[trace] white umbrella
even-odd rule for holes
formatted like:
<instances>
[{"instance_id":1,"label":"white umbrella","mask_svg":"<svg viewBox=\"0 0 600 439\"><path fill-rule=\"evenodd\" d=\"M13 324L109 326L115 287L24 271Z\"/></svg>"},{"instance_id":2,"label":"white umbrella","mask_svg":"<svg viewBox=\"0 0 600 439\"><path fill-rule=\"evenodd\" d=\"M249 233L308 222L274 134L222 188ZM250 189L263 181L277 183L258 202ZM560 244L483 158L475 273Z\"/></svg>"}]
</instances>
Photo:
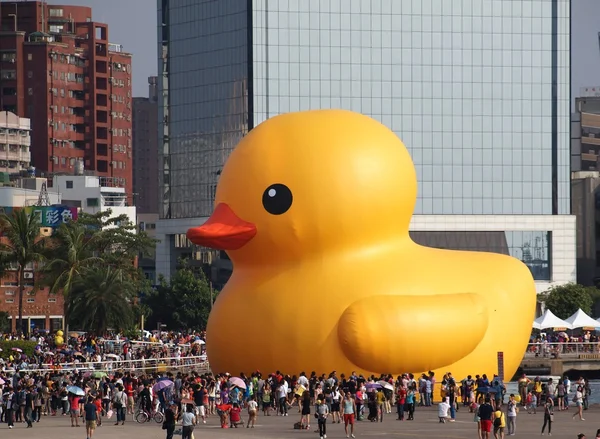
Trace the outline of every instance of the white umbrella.
<instances>
[{"instance_id":1,"label":"white umbrella","mask_svg":"<svg viewBox=\"0 0 600 439\"><path fill-rule=\"evenodd\" d=\"M565 320L571 325L571 329L589 327L595 328L599 326L599 323L584 312L580 309L572 315Z\"/></svg>"},{"instance_id":2,"label":"white umbrella","mask_svg":"<svg viewBox=\"0 0 600 439\"><path fill-rule=\"evenodd\" d=\"M119 356L115 354L106 354L105 357L108 358L119 359Z\"/></svg>"},{"instance_id":3,"label":"white umbrella","mask_svg":"<svg viewBox=\"0 0 600 439\"><path fill-rule=\"evenodd\" d=\"M557 317L548 309L543 315L536 319L534 323L536 323L539 325L539 329L554 328L562 328L573 329L570 323L563 320Z\"/></svg>"},{"instance_id":4,"label":"white umbrella","mask_svg":"<svg viewBox=\"0 0 600 439\"><path fill-rule=\"evenodd\" d=\"M202 345L206 343L204 341L200 339L196 339L193 343L194 344L198 344Z\"/></svg>"}]
</instances>

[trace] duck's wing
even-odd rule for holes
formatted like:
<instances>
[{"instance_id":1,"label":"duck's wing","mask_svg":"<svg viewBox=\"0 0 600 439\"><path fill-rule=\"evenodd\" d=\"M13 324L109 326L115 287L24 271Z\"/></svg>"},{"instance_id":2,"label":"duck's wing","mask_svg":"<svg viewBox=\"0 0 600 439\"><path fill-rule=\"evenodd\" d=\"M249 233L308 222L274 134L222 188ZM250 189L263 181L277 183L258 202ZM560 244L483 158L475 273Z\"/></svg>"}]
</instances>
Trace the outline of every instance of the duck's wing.
<instances>
[{"instance_id":1,"label":"duck's wing","mask_svg":"<svg viewBox=\"0 0 600 439\"><path fill-rule=\"evenodd\" d=\"M338 338L342 349L349 360L361 369L382 373L423 372L452 364L474 350L481 341L487 330L489 318L485 300L481 295L470 293L441 295L390 295L370 296L352 303L344 312L338 322Z\"/></svg>"}]
</instances>

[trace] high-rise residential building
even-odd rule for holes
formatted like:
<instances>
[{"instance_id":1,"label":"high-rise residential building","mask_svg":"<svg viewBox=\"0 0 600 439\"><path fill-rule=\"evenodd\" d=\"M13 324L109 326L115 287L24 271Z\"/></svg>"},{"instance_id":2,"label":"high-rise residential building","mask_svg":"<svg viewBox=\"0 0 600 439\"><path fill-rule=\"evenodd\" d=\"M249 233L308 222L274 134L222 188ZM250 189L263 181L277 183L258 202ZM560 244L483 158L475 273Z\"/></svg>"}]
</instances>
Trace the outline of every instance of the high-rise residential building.
<instances>
[{"instance_id":1,"label":"high-rise residential building","mask_svg":"<svg viewBox=\"0 0 600 439\"><path fill-rule=\"evenodd\" d=\"M109 42L107 25L92 21L92 11L89 7L52 5L39 1L5 1L0 4L0 108L31 120L32 136L31 143L32 163L41 174L74 173L84 170L101 177L111 177L131 195L132 189L131 55L122 51L122 46Z\"/></svg>"},{"instance_id":2,"label":"high-rise residential building","mask_svg":"<svg viewBox=\"0 0 600 439\"><path fill-rule=\"evenodd\" d=\"M149 87L149 97L133 97L133 188L135 203L139 214L158 213L158 140L157 136L158 124L158 110L157 77L148 77Z\"/></svg>"},{"instance_id":3,"label":"high-rise residential building","mask_svg":"<svg viewBox=\"0 0 600 439\"><path fill-rule=\"evenodd\" d=\"M212 211L216 186L222 166L233 147L250 129L278 113L321 108L342 108L368 114L392 129L407 145L418 172L419 196L410 231L414 241L436 247L500 252L517 257L530 267L540 293L552 285L576 280L575 217L570 214L570 0L521 1L477 0L309 0L305 1L275 0L169 2L158 0L159 34L159 149L160 219L157 225L157 272L169 275L180 255L205 258L203 249L193 248L184 235L188 227L200 225Z\"/></svg>"},{"instance_id":4,"label":"high-rise residential building","mask_svg":"<svg viewBox=\"0 0 600 439\"><path fill-rule=\"evenodd\" d=\"M26 118L22 118L13 113L6 111L0 111L0 172L11 174L17 174L24 170L29 170L31 159L30 144L31 146L30 125L30 120Z\"/></svg>"}]
</instances>

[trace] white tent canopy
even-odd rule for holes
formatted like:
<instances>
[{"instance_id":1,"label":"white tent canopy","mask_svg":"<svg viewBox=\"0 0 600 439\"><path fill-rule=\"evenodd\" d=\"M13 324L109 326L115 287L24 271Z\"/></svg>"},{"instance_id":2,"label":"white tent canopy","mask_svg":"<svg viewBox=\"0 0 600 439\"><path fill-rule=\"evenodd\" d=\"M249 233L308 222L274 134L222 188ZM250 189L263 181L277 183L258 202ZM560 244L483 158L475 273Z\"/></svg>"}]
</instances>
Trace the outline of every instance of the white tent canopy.
<instances>
[{"instance_id":1,"label":"white tent canopy","mask_svg":"<svg viewBox=\"0 0 600 439\"><path fill-rule=\"evenodd\" d=\"M579 328L590 327L594 328L599 326L599 323L584 312L580 309L572 315L565 320L571 325L571 329Z\"/></svg>"},{"instance_id":2,"label":"white tent canopy","mask_svg":"<svg viewBox=\"0 0 600 439\"><path fill-rule=\"evenodd\" d=\"M557 317L556 317L548 308L543 315L534 320L533 327L537 329L556 328L563 328L572 329L572 324Z\"/></svg>"}]
</instances>

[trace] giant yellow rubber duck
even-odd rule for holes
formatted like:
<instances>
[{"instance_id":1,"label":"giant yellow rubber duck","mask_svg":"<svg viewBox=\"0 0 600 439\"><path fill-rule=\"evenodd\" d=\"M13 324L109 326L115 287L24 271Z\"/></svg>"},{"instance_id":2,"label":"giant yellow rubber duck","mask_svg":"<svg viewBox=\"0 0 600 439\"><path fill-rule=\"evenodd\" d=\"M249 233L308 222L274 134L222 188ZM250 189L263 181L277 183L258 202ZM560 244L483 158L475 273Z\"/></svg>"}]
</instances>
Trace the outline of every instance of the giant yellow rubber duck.
<instances>
[{"instance_id":1,"label":"giant yellow rubber duck","mask_svg":"<svg viewBox=\"0 0 600 439\"><path fill-rule=\"evenodd\" d=\"M534 281L527 267L517 259L501 254L433 249L415 244L408 235L409 225L417 197L416 173L407 149L393 132L368 116L341 110L320 110L279 115L264 122L244 137L227 161L217 187L215 213L202 225L188 230L188 238L198 245L227 250L234 267L233 275L217 299L207 325L207 348L212 369L217 372L284 371L292 374L304 370L395 374L436 370L439 376L450 370L456 378L477 373L493 374L498 370L497 353L502 350L507 380L516 370L528 343L536 302Z\"/></svg>"}]
</instances>

